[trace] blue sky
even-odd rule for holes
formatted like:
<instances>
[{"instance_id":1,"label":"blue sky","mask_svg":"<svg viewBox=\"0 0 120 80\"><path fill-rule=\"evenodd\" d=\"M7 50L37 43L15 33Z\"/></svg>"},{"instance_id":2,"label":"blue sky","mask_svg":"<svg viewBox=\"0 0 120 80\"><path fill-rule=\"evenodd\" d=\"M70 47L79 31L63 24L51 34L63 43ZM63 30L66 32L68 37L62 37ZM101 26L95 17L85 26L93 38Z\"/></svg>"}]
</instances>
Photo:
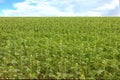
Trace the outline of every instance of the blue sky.
<instances>
[{"instance_id":1,"label":"blue sky","mask_svg":"<svg viewBox=\"0 0 120 80\"><path fill-rule=\"evenodd\" d=\"M119 16L120 11L119 0L0 0L0 16Z\"/></svg>"}]
</instances>

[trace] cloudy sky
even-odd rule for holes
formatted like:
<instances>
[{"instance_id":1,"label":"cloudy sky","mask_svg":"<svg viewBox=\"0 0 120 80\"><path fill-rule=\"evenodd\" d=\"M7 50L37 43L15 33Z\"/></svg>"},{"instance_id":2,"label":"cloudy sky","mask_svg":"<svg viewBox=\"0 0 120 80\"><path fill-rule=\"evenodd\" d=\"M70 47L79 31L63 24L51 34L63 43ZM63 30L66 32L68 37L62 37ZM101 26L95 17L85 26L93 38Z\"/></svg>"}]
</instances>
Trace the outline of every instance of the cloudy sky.
<instances>
[{"instance_id":1,"label":"cloudy sky","mask_svg":"<svg viewBox=\"0 0 120 80\"><path fill-rule=\"evenodd\" d=\"M0 0L0 16L119 16L120 11L119 0Z\"/></svg>"}]
</instances>

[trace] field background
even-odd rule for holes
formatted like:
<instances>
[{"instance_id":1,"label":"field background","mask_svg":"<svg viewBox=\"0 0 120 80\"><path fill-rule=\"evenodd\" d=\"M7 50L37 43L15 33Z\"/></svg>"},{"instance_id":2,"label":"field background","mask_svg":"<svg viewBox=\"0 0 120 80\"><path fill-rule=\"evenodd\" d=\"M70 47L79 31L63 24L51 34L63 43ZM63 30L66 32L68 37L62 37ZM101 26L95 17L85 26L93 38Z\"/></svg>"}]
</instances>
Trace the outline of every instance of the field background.
<instances>
[{"instance_id":1,"label":"field background","mask_svg":"<svg viewBox=\"0 0 120 80\"><path fill-rule=\"evenodd\" d=\"M82 80L89 79L109 79L113 80L114 79L119 80L120 78L120 23L120 18L114 17L37 17L15 17L1 17L0 20L0 78L19 79L46 79L84 79Z\"/></svg>"}]
</instances>

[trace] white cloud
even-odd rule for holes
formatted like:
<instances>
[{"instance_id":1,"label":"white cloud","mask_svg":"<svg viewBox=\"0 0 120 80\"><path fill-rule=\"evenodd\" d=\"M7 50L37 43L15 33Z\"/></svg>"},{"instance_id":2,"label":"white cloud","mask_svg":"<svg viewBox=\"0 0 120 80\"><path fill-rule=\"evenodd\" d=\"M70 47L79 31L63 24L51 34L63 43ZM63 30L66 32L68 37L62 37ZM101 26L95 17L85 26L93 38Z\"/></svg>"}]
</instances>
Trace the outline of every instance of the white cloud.
<instances>
[{"instance_id":1,"label":"white cloud","mask_svg":"<svg viewBox=\"0 0 120 80\"><path fill-rule=\"evenodd\" d=\"M105 11L104 12L106 11L107 12L103 15L110 16L120 16L120 8L119 1L118 0L114 0L109 3L111 4L106 4L105 6L100 9ZM110 5L110 6L109 7L109 5Z\"/></svg>"},{"instance_id":2,"label":"white cloud","mask_svg":"<svg viewBox=\"0 0 120 80\"><path fill-rule=\"evenodd\" d=\"M14 16L12 15L23 16L29 16L33 15L33 16L48 15L65 15L65 16L69 15L73 15L74 13L73 14L71 10L72 6L68 6L68 8L67 10L66 8L67 12L62 12L57 8L49 4L52 4L49 2L44 1L32 0L26 0L26 1L14 4L14 8L15 6L16 10L3 10L4 15L7 16L11 15ZM34 6L33 4L34 2Z\"/></svg>"},{"instance_id":3,"label":"white cloud","mask_svg":"<svg viewBox=\"0 0 120 80\"><path fill-rule=\"evenodd\" d=\"M110 2L105 4L102 6L95 8L94 11L100 11L101 12L103 16L116 16L120 15L120 10L119 1L117 0L111 0Z\"/></svg>"},{"instance_id":4,"label":"white cloud","mask_svg":"<svg viewBox=\"0 0 120 80\"><path fill-rule=\"evenodd\" d=\"M96 8L95 10L111 10L115 8L116 8L116 7L118 4L118 0L111 0L110 3L107 3L102 6Z\"/></svg>"},{"instance_id":5,"label":"white cloud","mask_svg":"<svg viewBox=\"0 0 120 80\"><path fill-rule=\"evenodd\" d=\"M23 2L21 2L13 4L13 5L15 9L2 10L5 17L6 16L101 16L104 12L104 10L110 10L114 8L116 4L117 3L113 3L114 0L113 0L109 3L100 4L100 3L98 2L102 0L89 1L91 0L48 0L50 1L46 0L26 0ZM102 5L100 8L98 5L98 4ZM76 12L75 10L76 8Z\"/></svg>"}]
</instances>

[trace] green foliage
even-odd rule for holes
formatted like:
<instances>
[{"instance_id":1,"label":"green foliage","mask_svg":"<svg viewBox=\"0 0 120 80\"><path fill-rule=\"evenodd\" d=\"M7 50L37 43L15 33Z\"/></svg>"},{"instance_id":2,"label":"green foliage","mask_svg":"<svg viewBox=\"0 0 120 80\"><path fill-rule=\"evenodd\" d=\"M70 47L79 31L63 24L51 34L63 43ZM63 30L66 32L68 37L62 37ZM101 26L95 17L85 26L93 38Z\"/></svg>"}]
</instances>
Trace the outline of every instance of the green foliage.
<instances>
[{"instance_id":1,"label":"green foliage","mask_svg":"<svg viewBox=\"0 0 120 80\"><path fill-rule=\"evenodd\" d=\"M111 18L107 17L101 17L97 18L93 17L89 18L89 17L42 17L35 18L33 17L29 17L20 18L22 17L13 18L15 17L10 18L6 17L2 18L1 16L0 21L0 78L13 79L47 79L99 79L97 80L104 79L108 79L112 80L114 79L119 80L120 78L120 62L119 64L120 58L120 18L112 17Z\"/></svg>"}]
</instances>

